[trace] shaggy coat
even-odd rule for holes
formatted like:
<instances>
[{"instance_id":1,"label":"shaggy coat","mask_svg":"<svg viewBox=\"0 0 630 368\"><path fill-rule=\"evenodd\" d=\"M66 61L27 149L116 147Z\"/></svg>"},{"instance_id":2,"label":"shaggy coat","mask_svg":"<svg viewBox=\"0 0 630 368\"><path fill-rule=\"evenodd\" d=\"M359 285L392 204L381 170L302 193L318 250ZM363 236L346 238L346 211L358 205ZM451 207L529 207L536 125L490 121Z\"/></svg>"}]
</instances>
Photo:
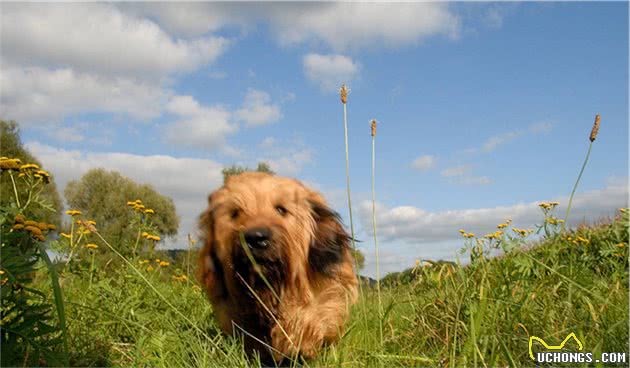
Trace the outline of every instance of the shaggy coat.
<instances>
[{"instance_id":1,"label":"shaggy coat","mask_svg":"<svg viewBox=\"0 0 630 368\"><path fill-rule=\"evenodd\" d=\"M340 336L351 305L356 301L358 284L349 245L351 238L343 228L338 214L331 210L322 196L296 180L268 174L250 172L230 177L224 185L209 196L207 210L201 215L200 226L203 245L199 261L199 278L211 301L220 328L227 334L243 335L247 351L260 353L262 360L271 358L275 361L301 356L307 359L313 358L323 346L335 342Z\"/></svg>"}]
</instances>

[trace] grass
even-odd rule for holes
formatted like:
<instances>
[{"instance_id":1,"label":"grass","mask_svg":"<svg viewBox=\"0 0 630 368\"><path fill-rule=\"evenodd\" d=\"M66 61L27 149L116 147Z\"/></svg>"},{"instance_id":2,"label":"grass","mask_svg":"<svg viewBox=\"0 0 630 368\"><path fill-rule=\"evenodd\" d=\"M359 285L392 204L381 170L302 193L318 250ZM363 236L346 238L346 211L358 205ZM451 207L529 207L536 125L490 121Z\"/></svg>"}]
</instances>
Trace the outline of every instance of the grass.
<instances>
[{"instance_id":1,"label":"grass","mask_svg":"<svg viewBox=\"0 0 630 368\"><path fill-rule=\"evenodd\" d=\"M362 301L356 304L345 335L337 345L327 348L315 361L307 362L305 366L332 366L343 367L376 366L390 367L401 366L534 366L528 355L528 338L536 335L551 343L558 343L573 331L584 344L587 352L628 352L628 217L626 213L612 221L561 234L553 234L539 242L515 249L503 256L490 259L482 257L468 266L439 262L414 268L385 278L381 291L384 313L381 319L375 289L363 288ZM238 339L222 336L213 321L212 308L199 288L173 279L168 267L147 271L130 263L106 272L97 271L90 287L86 271L78 268L62 274L70 350L70 364L74 366L257 366L257 360L248 360ZM383 326L383 343L378 333L381 322ZM588 241L575 243L577 236ZM156 289L149 288L144 278Z\"/></svg>"}]
</instances>

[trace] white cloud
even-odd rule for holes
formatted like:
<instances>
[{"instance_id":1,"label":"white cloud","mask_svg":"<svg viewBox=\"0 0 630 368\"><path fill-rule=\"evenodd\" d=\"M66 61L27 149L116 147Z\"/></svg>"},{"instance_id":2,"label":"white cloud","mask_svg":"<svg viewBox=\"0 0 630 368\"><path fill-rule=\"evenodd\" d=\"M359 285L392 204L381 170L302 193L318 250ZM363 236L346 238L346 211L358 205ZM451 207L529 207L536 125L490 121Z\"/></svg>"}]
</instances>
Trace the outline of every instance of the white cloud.
<instances>
[{"instance_id":1,"label":"white cloud","mask_svg":"<svg viewBox=\"0 0 630 368\"><path fill-rule=\"evenodd\" d=\"M146 156L115 152L101 153L76 151L57 148L36 142L29 142L25 145L33 154L41 160L44 168L52 173L62 193L69 181L78 179L89 170L93 168L103 168L109 170L115 170L139 183L150 183L160 193L170 197L174 200L178 214L181 218L179 233L182 240L187 233L195 233L197 218L206 206L207 195L222 184L221 164L211 160L188 158L178 158L162 155L154 155Z\"/></svg>"},{"instance_id":2,"label":"white cloud","mask_svg":"<svg viewBox=\"0 0 630 368\"><path fill-rule=\"evenodd\" d=\"M529 131L533 134L541 134L539 133L545 134L550 133L554 126L554 124L550 122L546 121L542 122L536 123L530 125L529 127Z\"/></svg>"},{"instance_id":3,"label":"white cloud","mask_svg":"<svg viewBox=\"0 0 630 368\"><path fill-rule=\"evenodd\" d=\"M440 34L455 37L459 29L459 19L449 11L447 3L386 3L343 2L339 3L295 4L278 5L269 16L273 28L281 44L297 44L312 41L323 42L337 51L367 47L375 48L380 47L390 48L417 43L429 36Z\"/></svg>"},{"instance_id":4,"label":"white cloud","mask_svg":"<svg viewBox=\"0 0 630 368\"><path fill-rule=\"evenodd\" d=\"M156 19L158 23L170 31L185 35L200 35L229 26L236 26L245 31L258 22L268 24L280 45L292 45L313 42L322 43L338 51L356 48L388 48L416 44L426 38L435 35L457 36L460 28L460 19L450 11L448 4L435 2L428 3L366 3L362 2L344 3L325 2L321 3L291 2L269 3L211 3L196 3L121 5L121 7L133 9L136 13L148 15Z\"/></svg>"},{"instance_id":5,"label":"white cloud","mask_svg":"<svg viewBox=\"0 0 630 368\"><path fill-rule=\"evenodd\" d=\"M436 160L434 156L430 155L424 155L417 158L412 162L411 166L415 169L421 171L427 170L433 168L435 165Z\"/></svg>"},{"instance_id":6,"label":"white cloud","mask_svg":"<svg viewBox=\"0 0 630 368\"><path fill-rule=\"evenodd\" d=\"M225 51L229 41L220 37L205 37L189 40L173 38L153 22L146 18L140 18L122 12L112 4L98 3L27 4L4 4L1 15L2 47L2 57L18 65L43 65L64 68L71 67L75 70L103 75L152 76L164 76L174 72L191 71L214 60Z\"/></svg>"},{"instance_id":7,"label":"white cloud","mask_svg":"<svg viewBox=\"0 0 630 368\"><path fill-rule=\"evenodd\" d=\"M385 241L403 241L409 243L418 242L428 244L436 242L458 239L459 235L458 229L462 228L471 232L482 235L496 230L496 225L503 222L508 218L512 218L515 226L523 228L531 228L542 220L542 214L537 202L532 202L489 208L460 209L437 212L431 212L412 206L404 206L388 208L381 204L377 204L377 216L378 234ZM617 208L627 206L628 200L628 182L611 182L606 188L575 194L569 222L573 226L584 221L595 221L602 217L611 215ZM362 224L371 224L371 202L363 201L359 208L359 216ZM566 196L561 196L551 199L561 203L555 212L563 216L565 209L564 204L569 201Z\"/></svg>"},{"instance_id":8,"label":"white cloud","mask_svg":"<svg viewBox=\"0 0 630 368\"><path fill-rule=\"evenodd\" d=\"M241 108L235 112L236 119L252 126L259 125L263 125L277 121L282 117L279 106L271 103L271 98L269 94L263 91L253 89L249 88Z\"/></svg>"},{"instance_id":9,"label":"white cloud","mask_svg":"<svg viewBox=\"0 0 630 368\"><path fill-rule=\"evenodd\" d=\"M171 143L186 146L197 148L208 151L216 150L220 148L224 148L226 135L233 133L237 130L237 126L230 122L232 114L227 110L219 106L211 107L202 106L191 96L174 96L166 106L166 110L179 118L176 121L167 125L165 131L165 139Z\"/></svg>"},{"instance_id":10,"label":"white cloud","mask_svg":"<svg viewBox=\"0 0 630 368\"><path fill-rule=\"evenodd\" d=\"M323 55L313 53L306 55L303 59L303 67L307 78L320 86L323 91L330 92L338 90L343 83L349 84L357 75L360 69L360 65L348 57L341 55Z\"/></svg>"},{"instance_id":11,"label":"white cloud","mask_svg":"<svg viewBox=\"0 0 630 368\"><path fill-rule=\"evenodd\" d=\"M440 174L444 177L452 177L463 176L472 170L472 166L468 165L461 165L459 166L452 167L442 170Z\"/></svg>"},{"instance_id":12,"label":"white cloud","mask_svg":"<svg viewBox=\"0 0 630 368\"><path fill-rule=\"evenodd\" d=\"M266 137L262 142L258 144L258 149L250 160L257 163L263 161L269 164L272 170L280 175L291 176L297 176L307 164L312 163L314 155L312 149L306 146L297 140L285 141L272 137Z\"/></svg>"},{"instance_id":13,"label":"white cloud","mask_svg":"<svg viewBox=\"0 0 630 368\"><path fill-rule=\"evenodd\" d=\"M2 85L2 93L0 97L0 108L5 117L27 125L45 121L50 122L67 115L98 111L125 114L137 119L149 119L159 115L161 107L168 97L170 93L150 83L124 78L108 78L85 73L79 73L67 68L52 70L37 67L27 68L8 67L0 71L0 85Z\"/></svg>"},{"instance_id":14,"label":"white cloud","mask_svg":"<svg viewBox=\"0 0 630 368\"><path fill-rule=\"evenodd\" d=\"M517 131L510 132L493 136L486 140L481 149L485 152L491 152L495 150L499 146L508 143L522 135L522 133Z\"/></svg>"}]
</instances>

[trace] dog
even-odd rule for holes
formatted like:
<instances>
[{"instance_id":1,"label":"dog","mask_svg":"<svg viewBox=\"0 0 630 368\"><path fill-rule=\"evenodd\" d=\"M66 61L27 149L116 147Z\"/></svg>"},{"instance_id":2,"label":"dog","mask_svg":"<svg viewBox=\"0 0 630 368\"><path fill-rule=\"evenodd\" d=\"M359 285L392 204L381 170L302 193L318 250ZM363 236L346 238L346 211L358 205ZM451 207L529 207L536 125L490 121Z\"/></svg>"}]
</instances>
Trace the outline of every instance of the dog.
<instances>
[{"instance_id":1,"label":"dog","mask_svg":"<svg viewBox=\"0 0 630 368\"><path fill-rule=\"evenodd\" d=\"M350 308L357 300L358 281L354 270L350 244L351 236L345 231L338 214L329 207L322 195L308 188L297 180L260 172L247 172L229 177L222 187L210 194L207 208L200 217L201 249L199 258L198 277L210 300L219 326L225 334L242 336L248 352L259 354L262 361L272 359L277 364L286 358L313 359L324 346L335 343L342 333Z\"/></svg>"}]
</instances>

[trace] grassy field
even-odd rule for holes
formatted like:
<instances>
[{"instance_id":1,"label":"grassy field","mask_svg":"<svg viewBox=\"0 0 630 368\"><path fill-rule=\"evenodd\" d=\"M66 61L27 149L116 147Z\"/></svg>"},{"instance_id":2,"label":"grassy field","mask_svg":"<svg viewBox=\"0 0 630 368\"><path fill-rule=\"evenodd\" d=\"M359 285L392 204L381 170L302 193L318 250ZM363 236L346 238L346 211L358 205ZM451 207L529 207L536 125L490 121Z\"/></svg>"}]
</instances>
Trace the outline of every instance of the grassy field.
<instances>
[{"instance_id":1,"label":"grassy field","mask_svg":"<svg viewBox=\"0 0 630 368\"><path fill-rule=\"evenodd\" d=\"M566 232L553 232L537 242L522 242L519 236L504 238L504 245L512 241L516 245L502 257L488 258L484 254L499 240L489 238L468 266L461 266L448 263L420 263L414 268L385 278L381 290L384 314L380 316L375 288L363 288L364 295L354 309L346 332L338 345L327 348L316 361L302 362L303 366L357 367L362 366L439 366L450 367L473 366L534 366L528 352L528 338L533 335L556 345L573 331L582 342L587 352L628 352L628 214L624 210L614 220ZM211 306L192 278L181 277L188 271L138 258L96 270L90 279L88 263L78 264L61 272L60 282L64 293L68 333L69 361L72 366L149 366L153 367L216 366L257 366L258 362L247 358L238 339L222 336L214 324ZM44 268L36 283L51 283ZM379 333L379 318L383 326L382 342ZM479 245L470 238L467 245L474 247ZM117 255L104 248L114 259Z\"/></svg>"}]
</instances>

